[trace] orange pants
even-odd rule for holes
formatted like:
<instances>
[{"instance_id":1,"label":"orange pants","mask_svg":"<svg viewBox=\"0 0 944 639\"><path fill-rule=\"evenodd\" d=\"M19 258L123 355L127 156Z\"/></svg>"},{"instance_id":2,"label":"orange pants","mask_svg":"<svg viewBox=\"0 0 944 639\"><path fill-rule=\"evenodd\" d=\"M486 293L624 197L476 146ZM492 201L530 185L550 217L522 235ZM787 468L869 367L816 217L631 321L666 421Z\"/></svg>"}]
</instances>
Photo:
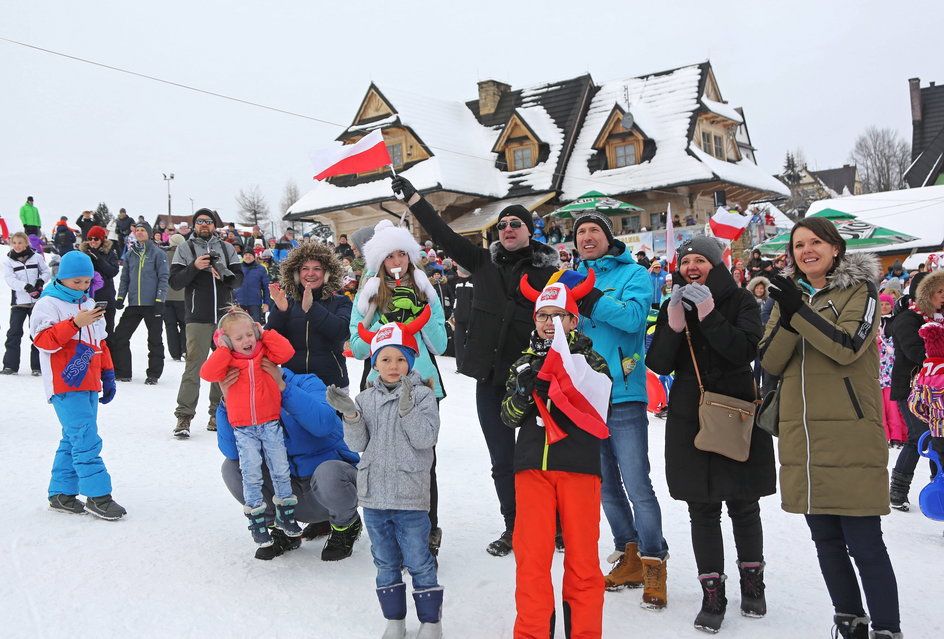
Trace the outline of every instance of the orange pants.
<instances>
[{"instance_id":1,"label":"orange pants","mask_svg":"<svg viewBox=\"0 0 944 639\"><path fill-rule=\"evenodd\" d=\"M555 607L551 570L555 549L556 519L559 511L565 547L563 593L565 627L571 639L599 639L602 634L602 616L604 597L604 582L598 555L601 479L593 475L555 471L525 470L515 474L516 500L516 515L513 543L516 566L516 598L517 616L514 629L515 639L545 639L552 636Z\"/></svg>"}]
</instances>

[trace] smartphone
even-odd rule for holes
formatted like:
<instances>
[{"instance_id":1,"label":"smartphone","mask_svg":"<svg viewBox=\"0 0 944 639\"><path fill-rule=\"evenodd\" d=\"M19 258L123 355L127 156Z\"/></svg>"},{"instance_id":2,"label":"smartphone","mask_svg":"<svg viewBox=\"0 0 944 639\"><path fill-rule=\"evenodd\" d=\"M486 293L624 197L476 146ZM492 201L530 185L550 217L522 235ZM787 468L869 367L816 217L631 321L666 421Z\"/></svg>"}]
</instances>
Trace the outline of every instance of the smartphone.
<instances>
[{"instance_id":1,"label":"smartphone","mask_svg":"<svg viewBox=\"0 0 944 639\"><path fill-rule=\"evenodd\" d=\"M100 310L104 312L107 308L108 304L108 301L97 301L94 306L95 310Z\"/></svg>"}]
</instances>

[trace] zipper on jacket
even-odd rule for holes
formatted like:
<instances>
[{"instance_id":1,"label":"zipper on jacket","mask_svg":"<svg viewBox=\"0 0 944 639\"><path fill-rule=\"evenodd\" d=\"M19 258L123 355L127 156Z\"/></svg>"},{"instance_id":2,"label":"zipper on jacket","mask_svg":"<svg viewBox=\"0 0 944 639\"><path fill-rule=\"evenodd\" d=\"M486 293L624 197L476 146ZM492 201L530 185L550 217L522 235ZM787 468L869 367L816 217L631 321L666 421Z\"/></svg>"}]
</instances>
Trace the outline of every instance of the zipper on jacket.
<instances>
[{"instance_id":1,"label":"zipper on jacket","mask_svg":"<svg viewBox=\"0 0 944 639\"><path fill-rule=\"evenodd\" d=\"M547 464L548 464L549 448L550 444L548 440L548 435L546 425L545 428L545 440L543 453L542 458L541 471L548 471ZM551 404L551 400L548 398L546 402L546 405L548 413L550 416Z\"/></svg>"},{"instance_id":2,"label":"zipper on jacket","mask_svg":"<svg viewBox=\"0 0 944 639\"><path fill-rule=\"evenodd\" d=\"M335 353L332 352L331 354L338 368L339 375L344 376L344 372L339 361L338 360Z\"/></svg>"},{"instance_id":3,"label":"zipper on jacket","mask_svg":"<svg viewBox=\"0 0 944 639\"><path fill-rule=\"evenodd\" d=\"M139 255L139 260L137 278L137 293L138 297L137 299L138 305L141 305L141 278L144 262L146 258L146 244L144 248L144 253Z\"/></svg>"},{"instance_id":4,"label":"zipper on jacket","mask_svg":"<svg viewBox=\"0 0 944 639\"><path fill-rule=\"evenodd\" d=\"M859 419L863 419L864 415L854 389L850 377L844 377L843 380L854 410Z\"/></svg>"},{"instance_id":5,"label":"zipper on jacket","mask_svg":"<svg viewBox=\"0 0 944 639\"><path fill-rule=\"evenodd\" d=\"M807 458L806 463L807 485L807 514L811 514L812 504L811 452L809 431L807 419L807 408L805 378L805 345L806 341L804 337L801 341L801 391L803 424L806 441L806 454Z\"/></svg>"},{"instance_id":6,"label":"zipper on jacket","mask_svg":"<svg viewBox=\"0 0 944 639\"><path fill-rule=\"evenodd\" d=\"M254 360L250 360L248 368L249 374L249 380L250 386L249 390L250 406L250 415L251 423L255 425L259 423L256 414L256 405L255 401L256 395L255 389L256 389L254 370L255 366Z\"/></svg>"},{"instance_id":7,"label":"zipper on jacket","mask_svg":"<svg viewBox=\"0 0 944 639\"><path fill-rule=\"evenodd\" d=\"M305 332L306 351L305 362L305 372L310 374L309 365L310 354L309 347L309 334L310 328L308 327L306 321Z\"/></svg>"}]
</instances>

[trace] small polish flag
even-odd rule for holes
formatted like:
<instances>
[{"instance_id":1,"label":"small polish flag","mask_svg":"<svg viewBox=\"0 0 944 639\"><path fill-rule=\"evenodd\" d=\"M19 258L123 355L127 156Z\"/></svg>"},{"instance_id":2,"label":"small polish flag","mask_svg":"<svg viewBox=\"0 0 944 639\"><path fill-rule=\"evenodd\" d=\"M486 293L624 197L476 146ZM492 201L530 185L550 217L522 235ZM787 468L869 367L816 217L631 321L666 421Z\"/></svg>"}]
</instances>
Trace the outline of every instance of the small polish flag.
<instances>
[{"instance_id":1,"label":"small polish flag","mask_svg":"<svg viewBox=\"0 0 944 639\"><path fill-rule=\"evenodd\" d=\"M563 329L559 317L554 317L555 331L551 346L538 374L539 378L550 382L548 398L559 409L579 428L601 439L606 439L609 435L607 423L612 381L608 376L593 369L582 354L574 354L570 352L566 333ZM548 442L554 443L568 436L556 423L541 398L535 395L536 405L545 425Z\"/></svg>"},{"instance_id":2,"label":"small polish flag","mask_svg":"<svg viewBox=\"0 0 944 639\"><path fill-rule=\"evenodd\" d=\"M353 144L313 151L309 156L316 172L314 179L319 180L338 175L369 172L392 164L381 130L377 129L368 134Z\"/></svg>"},{"instance_id":3,"label":"small polish flag","mask_svg":"<svg viewBox=\"0 0 944 639\"><path fill-rule=\"evenodd\" d=\"M716 212L709 220L709 224L713 235L718 238L734 241L739 237L750 221L750 216L743 216L736 212L732 212L727 210L720 206Z\"/></svg>"}]
</instances>

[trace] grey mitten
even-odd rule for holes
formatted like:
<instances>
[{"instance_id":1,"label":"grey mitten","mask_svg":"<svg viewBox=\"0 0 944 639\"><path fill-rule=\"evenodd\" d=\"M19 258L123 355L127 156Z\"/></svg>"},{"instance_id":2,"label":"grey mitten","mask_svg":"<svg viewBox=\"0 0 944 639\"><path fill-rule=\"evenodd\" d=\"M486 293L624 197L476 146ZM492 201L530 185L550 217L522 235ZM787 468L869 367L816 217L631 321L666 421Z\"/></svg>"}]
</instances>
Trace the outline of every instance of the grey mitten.
<instances>
[{"instance_id":1,"label":"grey mitten","mask_svg":"<svg viewBox=\"0 0 944 639\"><path fill-rule=\"evenodd\" d=\"M326 396L326 400L329 405L344 416L353 416L357 414L357 407L353 399L346 393L333 384L327 387Z\"/></svg>"},{"instance_id":2,"label":"grey mitten","mask_svg":"<svg viewBox=\"0 0 944 639\"><path fill-rule=\"evenodd\" d=\"M408 377L403 377L401 380L401 390L399 398L398 413L401 418L406 416L411 411L414 406L412 395L412 383Z\"/></svg>"}]
</instances>

